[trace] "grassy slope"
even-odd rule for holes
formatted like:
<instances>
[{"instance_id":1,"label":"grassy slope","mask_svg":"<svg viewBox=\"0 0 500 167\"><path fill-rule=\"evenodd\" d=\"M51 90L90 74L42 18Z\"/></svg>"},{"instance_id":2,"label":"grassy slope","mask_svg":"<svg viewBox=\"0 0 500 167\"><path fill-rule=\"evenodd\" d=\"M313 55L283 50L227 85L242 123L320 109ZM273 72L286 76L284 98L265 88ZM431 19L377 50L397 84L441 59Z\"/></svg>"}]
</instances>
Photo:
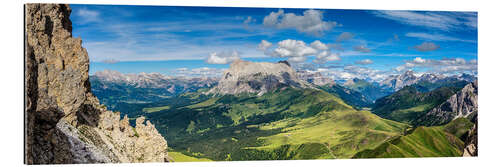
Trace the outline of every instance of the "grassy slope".
<instances>
[{"instance_id":1,"label":"grassy slope","mask_svg":"<svg viewBox=\"0 0 500 167\"><path fill-rule=\"evenodd\" d=\"M420 91L418 87L412 86L407 86L393 94L382 98L376 101L372 110L374 113L382 117L400 122L408 123L412 123L418 118L423 115L428 111L433 108L447 100L447 99L462 88L458 87L441 87L436 89L429 92L424 92Z\"/></svg>"},{"instance_id":2,"label":"grassy slope","mask_svg":"<svg viewBox=\"0 0 500 167\"><path fill-rule=\"evenodd\" d=\"M426 127L417 127L412 133L405 136L397 137L388 142L386 142L374 149L368 149L360 152L354 155L353 158L391 158L414 157L452 157L461 156L464 145L463 141L458 138L464 134L472 127L472 123L466 119L457 119L444 126Z\"/></svg>"},{"instance_id":3,"label":"grassy slope","mask_svg":"<svg viewBox=\"0 0 500 167\"><path fill-rule=\"evenodd\" d=\"M339 98L320 90L305 89L307 90L285 89L258 97L253 95L227 96L215 97L203 102L194 105L172 108L167 111L163 111L152 113L148 116L169 142L169 146L177 150L182 150L187 156L191 153L202 153L202 157L214 160L250 160L273 159L307 159L330 158L349 158L358 151L375 147L392 137L400 134L406 129L407 125L388 120L382 119L377 116L366 111L358 111L346 104Z\"/></svg>"},{"instance_id":4,"label":"grassy slope","mask_svg":"<svg viewBox=\"0 0 500 167\"><path fill-rule=\"evenodd\" d=\"M359 92L351 89L346 88L337 84L332 84L334 85L330 85L320 86L319 88L338 97L342 99L348 104L354 107L360 108L367 107L371 106L374 103L370 100L369 100Z\"/></svg>"}]
</instances>

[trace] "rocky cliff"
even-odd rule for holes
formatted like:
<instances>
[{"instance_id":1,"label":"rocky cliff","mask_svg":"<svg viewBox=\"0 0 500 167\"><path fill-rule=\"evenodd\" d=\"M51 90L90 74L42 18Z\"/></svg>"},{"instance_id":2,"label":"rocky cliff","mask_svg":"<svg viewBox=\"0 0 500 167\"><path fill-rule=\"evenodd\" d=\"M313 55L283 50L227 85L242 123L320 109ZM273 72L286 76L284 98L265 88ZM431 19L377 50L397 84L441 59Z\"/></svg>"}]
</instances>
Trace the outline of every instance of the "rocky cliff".
<instances>
[{"instance_id":1,"label":"rocky cliff","mask_svg":"<svg viewBox=\"0 0 500 167\"><path fill-rule=\"evenodd\" d=\"M477 121L469 132L464 142L465 143L465 147L463 151L463 156L465 157L478 156L478 138L477 125Z\"/></svg>"},{"instance_id":2,"label":"rocky cliff","mask_svg":"<svg viewBox=\"0 0 500 167\"><path fill-rule=\"evenodd\" d=\"M51 4L26 4L25 9L25 122L25 163L31 164L80 163L131 162L163 162L168 160L167 150L167 143L152 124L148 120L144 125L144 118L137 118L135 128L130 126L127 118L120 120L119 113L108 111L100 104L96 97L91 93L88 73L89 67L89 59L86 51L81 45L81 39L72 37L72 24L69 18L71 11L69 5Z\"/></svg>"},{"instance_id":3,"label":"rocky cliff","mask_svg":"<svg viewBox=\"0 0 500 167\"><path fill-rule=\"evenodd\" d=\"M417 121L424 125L440 125L445 124L457 118L462 117L468 117L472 114L477 114L478 108L478 86L477 80L465 86L462 90L457 93L453 95L445 102L434 108L427 113L423 117L418 119Z\"/></svg>"},{"instance_id":4,"label":"rocky cliff","mask_svg":"<svg viewBox=\"0 0 500 167\"><path fill-rule=\"evenodd\" d=\"M265 62L252 62L240 60L236 60L231 64L229 69L225 71L217 86L211 89L208 93L221 94L228 94L251 93L256 93L257 95L261 95L267 92L286 87L303 88L314 88L311 84L305 81L298 79L297 75L294 69L286 62L271 63Z\"/></svg>"}]
</instances>

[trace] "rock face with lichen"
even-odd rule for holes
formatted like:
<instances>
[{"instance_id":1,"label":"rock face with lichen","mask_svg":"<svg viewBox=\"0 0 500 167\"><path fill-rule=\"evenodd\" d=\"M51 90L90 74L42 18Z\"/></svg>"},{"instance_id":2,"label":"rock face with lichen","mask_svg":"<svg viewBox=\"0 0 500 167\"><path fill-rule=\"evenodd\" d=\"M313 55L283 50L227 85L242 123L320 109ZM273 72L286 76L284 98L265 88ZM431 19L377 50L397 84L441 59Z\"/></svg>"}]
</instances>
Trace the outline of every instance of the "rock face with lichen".
<instances>
[{"instance_id":1,"label":"rock face with lichen","mask_svg":"<svg viewBox=\"0 0 500 167\"><path fill-rule=\"evenodd\" d=\"M218 94L222 95L229 94L252 93L259 95L281 88L289 87L298 88L315 88L312 84L298 78L296 72L285 60L277 63L259 62L252 62L241 60L236 60L231 64L229 69L225 71L223 75L219 81L217 86L211 89L208 93Z\"/></svg>"},{"instance_id":2,"label":"rock face with lichen","mask_svg":"<svg viewBox=\"0 0 500 167\"><path fill-rule=\"evenodd\" d=\"M26 4L25 9L25 127L25 163L31 164L80 163L133 162L161 162L168 161L167 148L167 143L152 124L142 118L136 119L136 128L130 126L128 118L120 119L120 114L106 110L106 109L91 92L88 73L89 67L89 59L86 51L81 45L81 39L72 37L72 25L69 18L71 11L69 5L53 4Z\"/></svg>"}]
</instances>

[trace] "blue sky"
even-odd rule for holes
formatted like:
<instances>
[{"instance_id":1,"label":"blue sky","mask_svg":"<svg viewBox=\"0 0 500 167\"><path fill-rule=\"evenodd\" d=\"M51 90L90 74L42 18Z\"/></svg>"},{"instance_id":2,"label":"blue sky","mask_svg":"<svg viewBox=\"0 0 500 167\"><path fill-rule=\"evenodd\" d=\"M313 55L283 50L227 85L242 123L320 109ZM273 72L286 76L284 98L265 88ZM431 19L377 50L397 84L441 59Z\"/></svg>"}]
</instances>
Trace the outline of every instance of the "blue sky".
<instances>
[{"instance_id":1,"label":"blue sky","mask_svg":"<svg viewBox=\"0 0 500 167\"><path fill-rule=\"evenodd\" d=\"M477 73L477 13L470 12L345 10L319 9L237 8L148 6L77 5L72 5L73 36L82 38L88 51L91 62L91 73L107 69L115 70L125 73L150 72L158 72L170 75L179 75L191 70L190 76L203 69L217 73L228 67L230 62L236 59L274 62L280 60L290 60L295 68L321 72L336 79L347 79L355 77L377 80L391 74L399 73L407 70L448 74L463 73Z\"/></svg>"}]
</instances>

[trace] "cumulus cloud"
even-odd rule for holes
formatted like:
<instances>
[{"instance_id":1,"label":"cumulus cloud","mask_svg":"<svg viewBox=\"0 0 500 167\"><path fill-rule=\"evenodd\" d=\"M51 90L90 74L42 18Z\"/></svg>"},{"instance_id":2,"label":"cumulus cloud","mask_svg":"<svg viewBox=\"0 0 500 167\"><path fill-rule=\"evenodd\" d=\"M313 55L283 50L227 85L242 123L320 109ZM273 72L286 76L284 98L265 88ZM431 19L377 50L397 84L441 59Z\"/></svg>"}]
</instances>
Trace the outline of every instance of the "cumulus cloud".
<instances>
[{"instance_id":1,"label":"cumulus cloud","mask_svg":"<svg viewBox=\"0 0 500 167\"><path fill-rule=\"evenodd\" d=\"M316 40L310 44L311 46L312 47L318 50L327 50L329 49L327 45L318 40Z\"/></svg>"},{"instance_id":2,"label":"cumulus cloud","mask_svg":"<svg viewBox=\"0 0 500 167\"><path fill-rule=\"evenodd\" d=\"M285 57L300 57L309 56L317 53L317 50L309 46L304 42L299 40L294 40L288 39L286 40L280 41L277 48L273 52L276 56L284 58Z\"/></svg>"},{"instance_id":3,"label":"cumulus cloud","mask_svg":"<svg viewBox=\"0 0 500 167\"><path fill-rule=\"evenodd\" d=\"M261 40L261 42L258 46L258 49L262 51L266 51L268 49L272 46L272 43L266 40Z\"/></svg>"},{"instance_id":4,"label":"cumulus cloud","mask_svg":"<svg viewBox=\"0 0 500 167\"><path fill-rule=\"evenodd\" d=\"M355 61L356 64L364 65L373 64L373 61L369 59L365 59L363 60Z\"/></svg>"},{"instance_id":5,"label":"cumulus cloud","mask_svg":"<svg viewBox=\"0 0 500 167\"><path fill-rule=\"evenodd\" d=\"M349 32L344 32L342 33L337 37L336 42L340 42L347 41L353 38L354 36L355 35Z\"/></svg>"},{"instance_id":6,"label":"cumulus cloud","mask_svg":"<svg viewBox=\"0 0 500 167\"><path fill-rule=\"evenodd\" d=\"M417 67L428 68L433 71L436 72L446 73L455 72L465 72L470 71L474 72L477 71L477 61L478 60L474 59L467 61L462 58L444 58L440 60L426 59L424 59L420 57L416 57L415 59L407 61L402 65L395 68L396 71L404 71L412 69Z\"/></svg>"},{"instance_id":7,"label":"cumulus cloud","mask_svg":"<svg viewBox=\"0 0 500 167\"><path fill-rule=\"evenodd\" d=\"M401 23L406 24L447 31L451 30L470 29L477 29L477 13L471 12L432 12L410 11L391 11L388 10L384 11L375 11L372 13L376 16L397 21Z\"/></svg>"},{"instance_id":8,"label":"cumulus cloud","mask_svg":"<svg viewBox=\"0 0 500 167\"><path fill-rule=\"evenodd\" d=\"M210 54L206 60L207 63L212 64L228 64L234 61L234 60L238 60L240 58L239 56L239 52L235 51L230 52L224 51L222 52L216 52L210 53Z\"/></svg>"},{"instance_id":9,"label":"cumulus cloud","mask_svg":"<svg viewBox=\"0 0 500 167\"><path fill-rule=\"evenodd\" d=\"M336 22L326 21L323 20L323 14L321 11L315 10L310 9L303 12L303 15L297 15L293 13L286 13L281 9L277 12L272 12L268 15L264 17L263 21L263 25L280 29L285 29L292 28L297 30L297 31L318 36L324 34L324 32L330 30L338 24Z\"/></svg>"},{"instance_id":10,"label":"cumulus cloud","mask_svg":"<svg viewBox=\"0 0 500 167\"><path fill-rule=\"evenodd\" d=\"M331 61L336 61L340 60L340 58L339 54L335 54L331 53L328 51L324 51L320 53L319 53L313 61L314 62L320 64L321 64Z\"/></svg>"},{"instance_id":11,"label":"cumulus cloud","mask_svg":"<svg viewBox=\"0 0 500 167\"><path fill-rule=\"evenodd\" d=\"M367 53L371 52L371 49L370 49L363 45L356 45L358 46L354 46L353 48L355 51L364 52L362 53Z\"/></svg>"},{"instance_id":12,"label":"cumulus cloud","mask_svg":"<svg viewBox=\"0 0 500 167\"><path fill-rule=\"evenodd\" d=\"M286 39L281 41L277 43L277 47L271 50L269 50L271 43L264 40L260 42L258 49L264 52L266 55L274 57L287 58L288 61L296 63L305 62L309 56L315 56L314 63L322 64L331 61L336 61L340 60L339 54L334 54L330 52L329 45L325 44L318 40L316 40L309 44L309 45L303 41L299 40Z\"/></svg>"},{"instance_id":13,"label":"cumulus cloud","mask_svg":"<svg viewBox=\"0 0 500 167\"><path fill-rule=\"evenodd\" d=\"M439 49L439 45L434 44L436 43L428 42L423 42L422 44L414 46L415 49L422 52L431 51L433 51Z\"/></svg>"}]
</instances>

